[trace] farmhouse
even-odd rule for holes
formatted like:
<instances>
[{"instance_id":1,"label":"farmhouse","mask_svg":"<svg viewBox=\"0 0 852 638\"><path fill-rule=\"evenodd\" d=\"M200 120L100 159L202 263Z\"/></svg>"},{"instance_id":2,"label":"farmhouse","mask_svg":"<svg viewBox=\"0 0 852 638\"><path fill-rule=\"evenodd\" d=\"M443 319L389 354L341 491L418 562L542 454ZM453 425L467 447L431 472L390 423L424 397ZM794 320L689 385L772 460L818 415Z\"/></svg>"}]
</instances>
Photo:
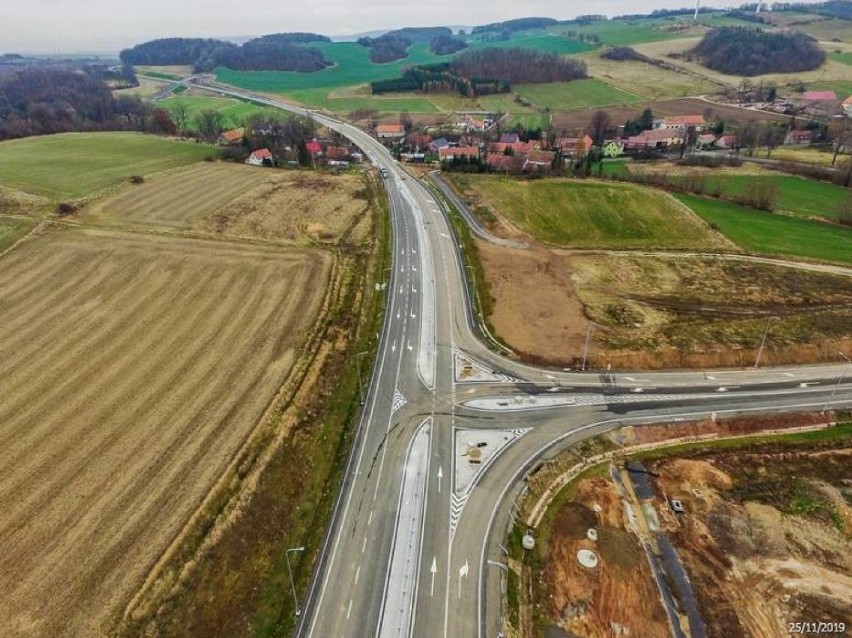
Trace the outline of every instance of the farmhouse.
<instances>
[{"instance_id":1,"label":"farmhouse","mask_svg":"<svg viewBox=\"0 0 852 638\"><path fill-rule=\"evenodd\" d=\"M575 138L565 137L557 139L557 145L563 156L578 159L586 155L592 148L594 142L588 134L581 138Z\"/></svg>"},{"instance_id":2,"label":"farmhouse","mask_svg":"<svg viewBox=\"0 0 852 638\"><path fill-rule=\"evenodd\" d=\"M245 132L244 128L238 128L226 131L225 131L220 134L217 141L218 145L235 145L241 143L244 137Z\"/></svg>"},{"instance_id":3,"label":"farmhouse","mask_svg":"<svg viewBox=\"0 0 852 638\"><path fill-rule=\"evenodd\" d=\"M344 161L349 159L351 155L349 148L343 147L333 146L329 145L326 149L325 153L326 157L330 160Z\"/></svg>"},{"instance_id":4,"label":"farmhouse","mask_svg":"<svg viewBox=\"0 0 852 638\"><path fill-rule=\"evenodd\" d=\"M843 107L846 117L852 117L852 95L843 102Z\"/></svg>"},{"instance_id":5,"label":"farmhouse","mask_svg":"<svg viewBox=\"0 0 852 638\"><path fill-rule=\"evenodd\" d=\"M672 116L662 119L654 120L654 130L663 130L672 129L682 131L692 128L700 132L706 124L705 119L703 115L686 115L684 116Z\"/></svg>"},{"instance_id":6,"label":"farmhouse","mask_svg":"<svg viewBox=\"0 0 852 638\"><path fill-rule=\"evenodd\" d=\"M643 132L636 136L629 137L626 142L626 148L631 150L654 149L663 149L668 147L682 144L683 140L682 134L679 130L670 128L661 128L663 129L648 130Z\"/></svg>"},{"instance_id":7,"label":"farmhouse","mask_svg":"<svg viewBox=\"0 0 852 638\"><path fill-rule=\"evenodd\" d=\"M696 143L697 148L703 149L707 149L712 147L715 143L716 139L715 135L711 134L703 134L698 136Z\"/></svg>"},{"instance_id":8,"label":"farmhouse","mask_svg":"<svg viewBox=\"0 0 852 638\"><path fill-rule=\"evenodd\" d=\"M736 136L732 135L723 135L718 138L715 143L718 148L725 149L730 149L735 148L738 144L738 140Z\"/></svg>"},{"instance_id":9,"label":"farmhouse","mask_svg":"<svg viewBox=\"0 0 852 638\"><path fill-rule=\"evenodd\" d=\"M554 151L532 150L528 154L523 166L523 172L538 172L544 170L549 170L553 165L556 155Z\"/></svg>"},{"instance_id":10,"label":"farmhouse","mask_svg":"<svg viewBox=\"0 0 852 638\"><path fill-rule=\"evenodd\" d=\"M794 130L789 131L785 138L784 143L785 145L798 146L805 146L810 145L813 139L813 132L809 130L798 130L794 129Z\"/></svg>"},{"instance_id":11,"label":"farmhouse","mask_svg":"<svg viewBox=\"0 0 852 638\"><path fill-rule=\"evenodd\" d=\"M376 131L377 138L382 139L401 139L405 137L405 127L401 124L382 124L377 126Z\"/></svg>"},{"instance_id":12,"label":"farmhouse","mask_svg":"<svg viewBox=\"0 0 852 638\"><path fill-rule=\"evenodd\" d=\"M258 149L252 152L246 161L246 164L257 166L261 166L265 164L271 164L273 161L273 156L270 150L266 148Z\"/></svg>"}]
</instances>

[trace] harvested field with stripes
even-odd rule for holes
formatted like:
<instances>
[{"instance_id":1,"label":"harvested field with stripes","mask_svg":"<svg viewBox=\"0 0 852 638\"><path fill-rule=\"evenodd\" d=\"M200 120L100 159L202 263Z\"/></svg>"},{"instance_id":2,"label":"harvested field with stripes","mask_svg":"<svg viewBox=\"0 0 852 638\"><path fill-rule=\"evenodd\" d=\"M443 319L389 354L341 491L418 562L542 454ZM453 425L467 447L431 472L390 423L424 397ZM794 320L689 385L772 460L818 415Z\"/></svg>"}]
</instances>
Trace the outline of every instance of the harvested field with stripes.
<instances>
[{"instance_id":1,"label":"harvested field with stripes","mask_svg":"<svg viewBox=\"0 0 852 638\"><path fill-rule=\"evenodd\" d=\"M193 231L223 237L259 239L303 245L315 243L335 244L347 238L352 229L368 215L369 203L363 177L356 174L334 174L303 171L284 171L224 163L200 163L189 168L162 174L139 185L126 184L118 194L87 207L81 217L86 222L103 225L165 228L175 231Z\"/></svg>"},{"instance_id":2,"label":"harvested field with stripes","mask_svg":"<svg viewBox=\"0 0 852 638\"><path fill-rule=\"evenodd\" d=\"M62 226L26 240L0 258L0 472L0 570L0 636L103 636L109 634L128 602L228 468L286 382L320 318L335 259L329 251L121 231L107 228ZM162 208L162 223L180 220L182 203ZM175 198L190 208L198 200L175 191ZM268 179L266 171L257 171L251 185Z\"/></svg>"}]
</instances>

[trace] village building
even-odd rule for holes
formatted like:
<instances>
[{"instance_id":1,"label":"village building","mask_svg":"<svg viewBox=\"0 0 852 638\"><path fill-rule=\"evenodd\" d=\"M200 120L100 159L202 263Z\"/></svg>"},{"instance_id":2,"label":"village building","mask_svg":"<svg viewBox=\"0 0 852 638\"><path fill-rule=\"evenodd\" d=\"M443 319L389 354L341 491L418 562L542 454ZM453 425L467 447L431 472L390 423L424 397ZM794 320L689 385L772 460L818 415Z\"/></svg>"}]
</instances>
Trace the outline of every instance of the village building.
<instances>
[{"instance_id":1,"label":"village building","mask_svg":"<svg viewBox=\"0 0 852 638\"><path fill-rule=\"evenodd\" d=\"M813 140L813 132L809 130L793 129L788 132L784 140L784 145L795 146L806 146L811 144Z\"/></svg>"},{"instance_id":2,"label":"village building","mask_svg":"<svg viewBox=\"0 0 852 638\"><path fill-rule=\"evenodd\" d=\"M557 139L556 144L563 156L567 158L578 159L586 156L593 147L593 140L588 134L580 138L565 137Z\"/></svg>"},{"instance_id":3,"label":"village building","mask_svg":"<svg viewBox=\"0 0 852 638\"><path fill-rule=\"evenodd\" d=\"M377 126L376 131L376 135L378 139L394 139L398 140L404 138L406 133L405 128L402 124L382 124Z\"/></svg>"},{"instance_id":4,"label":"village building","mask_svg":"<svg viewBox=\"0 0 852 638\"><path fill-rule=\"evenodd\" d=\"M256 166L260 166L272 164L274 160L273 156L270 150L266 148L262 148L253 151L246 160L246 164Z\"/></svg>"},{"instance_id":5,"label":"village building","mask_svg":"<svg viewBox=\"0 0 852 638\"><path fill-rule=\"evenodd\" d=\"M631 150L662 149L683 144L683 134L679 129L671 128L660 128L662 129L646 130L636 136L629 137L626 142L625 148Z\"/></svg>"},{"instance_id":6,"label":"village building","mask_svg":"<svg viewBox=\"0 0 852 638\"><path fill-rule=\"evenodd\" d=\"M609 140L605 142L602 151L605 158L613 158L621 156L624 152L625 146L623 140Z\"/></svg>"},{"instance_id":7,"label":"village building","mask_svg":"<svg viewBox=\"0 0 852 638\"><path fill-rule=\"evenodd\" d=\"M242 143L245 133L245 128L237 128L231 130L225 131L220 134L217 140L217 144L224 146L236 145Z\"/></svg>"},{"instance_id":8,"label":"village building","mask_svg":"<svg viewBox=\"0 0 852 638\"><path fill-rule=\"evenodd\" d=\"M672 116L655 120L653 126L655 130L666 130L671 129L681 131L685 131L689 129L693 129L700 132L707 125L703 115L685 115L683 116Z\"/></svg>"}]
</instances>

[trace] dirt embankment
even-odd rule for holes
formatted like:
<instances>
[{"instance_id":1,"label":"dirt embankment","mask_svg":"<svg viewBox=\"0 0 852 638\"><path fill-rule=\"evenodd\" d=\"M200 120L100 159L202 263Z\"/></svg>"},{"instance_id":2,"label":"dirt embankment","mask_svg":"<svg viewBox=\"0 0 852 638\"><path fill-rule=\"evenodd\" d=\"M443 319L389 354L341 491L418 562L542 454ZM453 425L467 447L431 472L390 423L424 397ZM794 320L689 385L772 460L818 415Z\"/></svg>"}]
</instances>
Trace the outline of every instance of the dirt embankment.
<instances>
[{"instance_id":1,"label":"dirt embankment","mask_svg":"<svg viewBox=\"0 0 852 638\"><path fill-rule=\"evenodd\" d=\"M852 596L852 559L849 550L852 539L852 512L848 500L851 448L821 451L751 452L716 454L693 459L670 459L657 463L653 469L661 475L657 482L659 491L684 502L686 514L676 519L671 532L695 588L710 635L777 637L790 635L789 623L811 621L852 623L852 615L848 603Z\"/></svg>"},{"instance_id":2,"label":"dirt embankment","mask_svg":"<svg viewBox=\"0 0 852 638\"><path fill-rule=\"evenodd\" d=\"M490 318L497 335L524 359L560 366L577 366L581 361L590 328L589 366L640 369L741 366L753 365L768 321L771 326L761 358L762 365L835 361L837 351L852 348L852 277L803 271L779 266L685 255L655 256L619 254L581 254L535 246L522 250L478 243L481 262L491 287L493 313Z\"/></svg>"},{"instance_id":3,"label":"dirt embankment","mask_svg":"<svg viewBox=\"0 0 852 638\"><path fill-rule=\"evenodd\" d=\"M546 588L541 592L546 606L545 614L552 625L577 636L601 638L616 635L664 638L669 635L668 624L646 559L637 538L625 530L622 504L615 488L608 480L597 478L579 482L574 499L558 512L552 524L542 578ZM599 558L598 566L592 569L582 566L576 557L579 550L593 550ZM587 535L590 528L597 532L597 541L590 540Z\"/></svg>"}]
</instances>

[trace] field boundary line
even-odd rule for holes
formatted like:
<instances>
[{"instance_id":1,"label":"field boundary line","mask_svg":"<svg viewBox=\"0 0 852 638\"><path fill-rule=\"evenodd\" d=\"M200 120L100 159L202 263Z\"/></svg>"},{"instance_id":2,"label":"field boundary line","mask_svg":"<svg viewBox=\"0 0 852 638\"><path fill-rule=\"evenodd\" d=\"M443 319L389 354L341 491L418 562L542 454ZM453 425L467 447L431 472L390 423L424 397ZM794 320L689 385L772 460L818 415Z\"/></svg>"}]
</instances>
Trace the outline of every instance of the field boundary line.
<instances>
[{"instance_id":1,"label":"field boundary line","mask_svg":"<svg viewBox=\"0 0 852 638\"><path fill-rule=\"evenodd\" d=\"M51 224L51 222L47 220L41 220L33 226L34 227L17 240L10 246L1 252L0 253L0 259L24 243L34 240L37 236L41 236ZM33 219L25 216L16 216L19 218Z\"/></svg>"}]
</instances>

